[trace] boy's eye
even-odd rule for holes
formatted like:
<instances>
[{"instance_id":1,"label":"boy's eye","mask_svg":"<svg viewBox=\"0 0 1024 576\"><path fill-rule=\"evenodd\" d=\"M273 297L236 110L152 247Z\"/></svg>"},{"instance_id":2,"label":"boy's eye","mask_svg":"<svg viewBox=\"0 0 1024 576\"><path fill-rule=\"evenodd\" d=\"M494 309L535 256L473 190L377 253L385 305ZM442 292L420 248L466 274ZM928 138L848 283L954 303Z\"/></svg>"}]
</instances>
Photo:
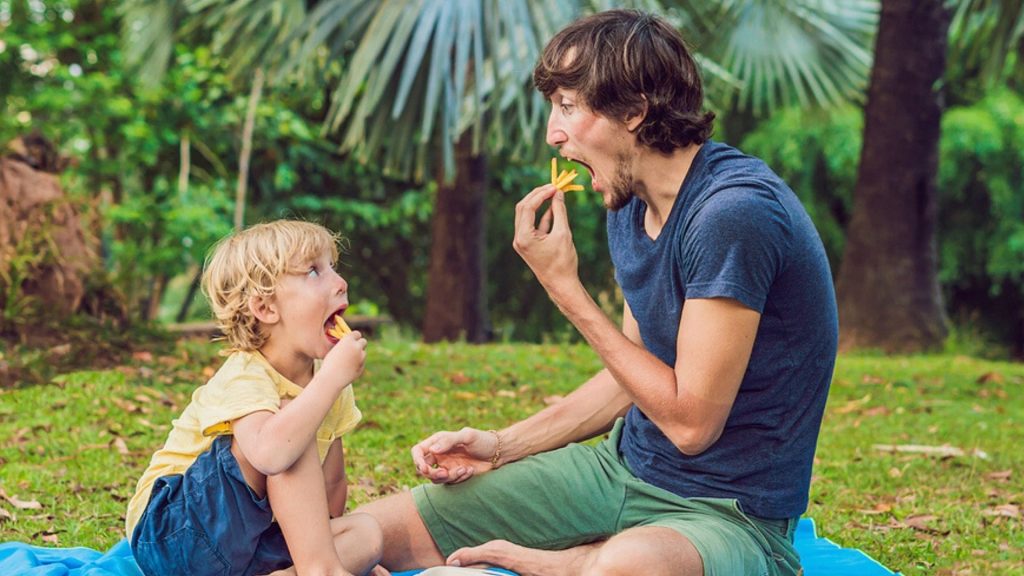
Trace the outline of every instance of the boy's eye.
<instances>
[{"instance_id":1,"label":"boy's eye","mask_svg":"<svg viewBox=\"0 0 1024 576\"><path fill-rule=\"evenodd\" d=\"M560 106L562 113L567 115L572 113L575 107L573 104L563 103Z\"/></svg>"},{"instance_id":2,"label":"boy's eye","mask_svg":"<svg viewBox=\"0 0 1024 576\"><path fill-rule=\"evenodd\" d=\"M307 276L310 277L314 278L319 276L319 271L316 266L312 266L307 273Z\"/></svg>"}]
</instances>

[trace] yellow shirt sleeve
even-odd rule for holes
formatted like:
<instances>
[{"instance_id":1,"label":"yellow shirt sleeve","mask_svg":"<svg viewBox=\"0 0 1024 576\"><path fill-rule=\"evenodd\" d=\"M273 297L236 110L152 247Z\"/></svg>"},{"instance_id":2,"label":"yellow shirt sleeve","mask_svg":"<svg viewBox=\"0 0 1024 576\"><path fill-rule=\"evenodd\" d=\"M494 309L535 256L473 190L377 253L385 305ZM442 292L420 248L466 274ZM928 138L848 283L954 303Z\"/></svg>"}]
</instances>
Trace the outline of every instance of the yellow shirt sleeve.
<instances>
[{"instance_id":1,"label":"yellow shirt sleeve","mask_svg":"<svg viewBox=\"0 0 1024 576\"><path fill-rule=\"evenodd\" d=\"M247 354L238 354L231 357L226 364L207 385L200 388L193 394L192 406L201 431L204 436L213 436L231 433L231 421L259 411L279 412L281 400L273 375L269 373L263 364Z\"/></svg>"},{"instance_id":2,"label":"yellow shirt sleeve","mask_svg":"<svg viewBox=\"0 0 1024 576\"><path fill-rule=\"evenodd\" d=\"M334 438L337 438L353 430L362 418L362 414L355 402L355 398L353 390L353 386L348 386L343 391L328 416L327 421L331 423Z\"/></svg>"}]
</instances>

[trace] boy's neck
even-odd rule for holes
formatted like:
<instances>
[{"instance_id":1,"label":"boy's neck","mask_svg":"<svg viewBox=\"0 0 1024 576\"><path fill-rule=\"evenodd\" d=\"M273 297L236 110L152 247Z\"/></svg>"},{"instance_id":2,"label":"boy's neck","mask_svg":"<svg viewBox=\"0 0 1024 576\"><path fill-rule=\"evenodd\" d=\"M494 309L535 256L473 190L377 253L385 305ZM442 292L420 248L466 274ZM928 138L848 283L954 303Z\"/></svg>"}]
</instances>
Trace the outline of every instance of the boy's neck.
<instances>
[{"instance_id":1,"label":"boy's neck","mask_svg":"<svg viewBox=\"0 0 1024 576\"><path fill-rule=\"evenodd\" d=\"M307 358L276 346L271 345L269 341L258 350L273 368L280 374L293 383L304 388L312 379L314 362L312 358Z\"/></svg>"}]
</instances>

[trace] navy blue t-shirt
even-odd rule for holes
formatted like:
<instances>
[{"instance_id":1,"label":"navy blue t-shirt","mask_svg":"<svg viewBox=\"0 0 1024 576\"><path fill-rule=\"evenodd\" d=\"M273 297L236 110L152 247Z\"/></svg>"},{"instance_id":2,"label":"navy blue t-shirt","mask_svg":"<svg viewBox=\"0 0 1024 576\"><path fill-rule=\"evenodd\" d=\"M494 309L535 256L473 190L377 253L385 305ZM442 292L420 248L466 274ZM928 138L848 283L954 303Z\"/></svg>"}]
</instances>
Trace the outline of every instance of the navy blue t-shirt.
<instances>
[{"instance_id":1,"label":"navy blue t-shirt","mask_svg":"<svg viewBox=\"0 0 1024 576\"><path fill-rule=\"evenodd\" d=\"M684 497L736 498L745 512L764 518L795 518L804 512L807 505L813 457L837 353L838 319L831 273L821 240L804 208L790 188L761 161L724 144L707 141L696 156L660 235L652 240L643 228L646 204L634 197L623 209L608 214L609 247L617 278L648 350L669 366L674 366L680 315L685 299L731 298L762 314L749 364L720 438L704 452L691 457L680 452L636 405L628 411L619 448L633 473L645 481Z\"/></svg>"}]
</instances>

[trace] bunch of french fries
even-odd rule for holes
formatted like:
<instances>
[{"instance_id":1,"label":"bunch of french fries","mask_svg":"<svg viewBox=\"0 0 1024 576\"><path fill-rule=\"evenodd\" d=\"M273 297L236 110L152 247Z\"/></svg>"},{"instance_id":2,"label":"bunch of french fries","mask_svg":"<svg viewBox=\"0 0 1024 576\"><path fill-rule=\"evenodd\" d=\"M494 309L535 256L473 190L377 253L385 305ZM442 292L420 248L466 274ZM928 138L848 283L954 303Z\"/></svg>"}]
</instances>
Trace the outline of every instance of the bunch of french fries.
<instances>
[{"instance_id":1,"label":"bunch of french fries","mask_svg":"<svg viewBox=\"0 0 1024 576\"><path fill-rule=\"evenodd\" d=\"M574 179L579 175L575 169L569 171L563 170L558 173L557 158L551 158L551 182L555 187L564 192L575 191L583 191L583 185L573 184Z\"/></svg>"},{"instance_id":2,"label":"bunch of french fries","mask_svg":"<svg viewBox=\"0 0 1024 576\"><path fill-rule=\"evenodd\" d=\"M340 315L335 316L335 326L329 329L328 333L339 340L347 334L352 332L351 329Z\"/></svg>"}]
</instances>

